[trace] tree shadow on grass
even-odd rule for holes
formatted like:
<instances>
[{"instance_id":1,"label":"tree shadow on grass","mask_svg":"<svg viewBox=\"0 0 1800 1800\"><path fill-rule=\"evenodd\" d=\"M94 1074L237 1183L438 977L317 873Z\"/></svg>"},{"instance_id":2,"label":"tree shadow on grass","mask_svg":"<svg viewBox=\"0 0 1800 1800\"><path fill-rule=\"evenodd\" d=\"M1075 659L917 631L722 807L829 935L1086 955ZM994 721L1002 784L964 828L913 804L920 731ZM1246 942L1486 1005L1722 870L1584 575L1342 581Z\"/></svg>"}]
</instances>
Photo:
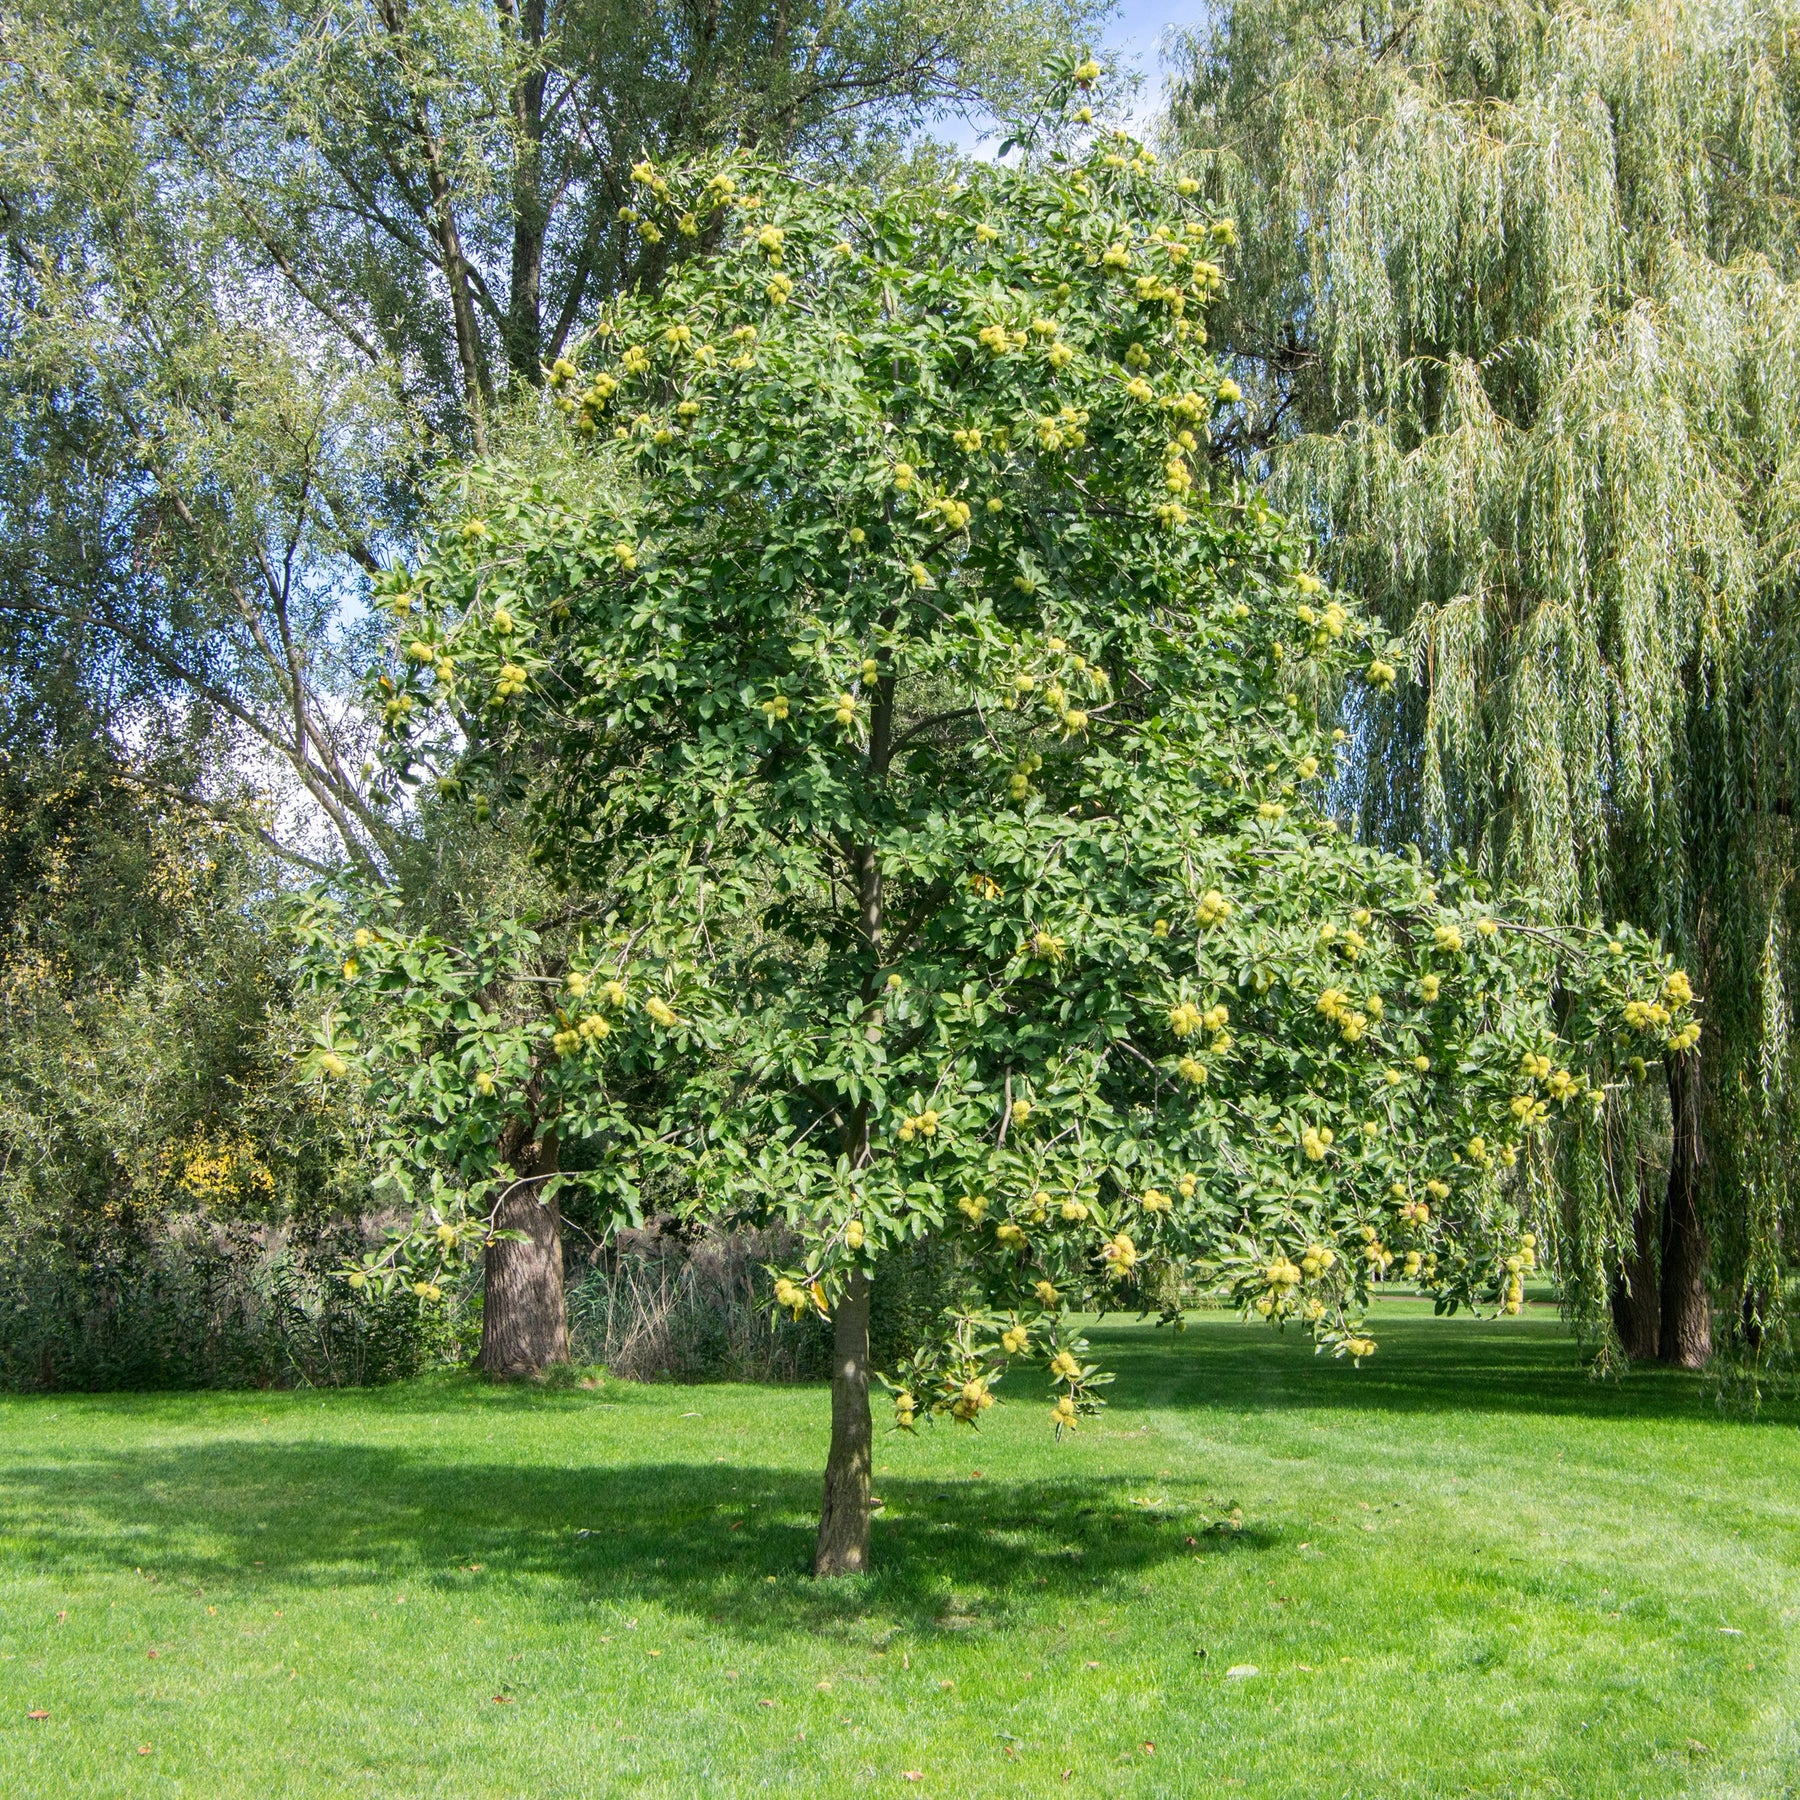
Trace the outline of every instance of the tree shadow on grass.
<instances>
[{"instance_id":1,"label":"tree shadow on grass","mask_svg":"<svg viewBox=\"0 0 1800 1800\"><path fill-rule=\"evenodd\" d=\"M836 1632L876 1622L915 1632L1001 1627L1026 1600L1105 1590L1176 1558L1255 1556L1267 1541L1172 1501L1156 1511L1131 1501L1126 1478L1038 1482L881 1479L873 1574L848 1581L816 1582L809 1577L820 1477L758 1466L666 1462L600 1466L477 1464L386 1447L216 1442L82 1455L0 1471L0 1528L14 1572L59 1577L141 1569L160 1583L214 1595L253 1593L259 1584L385 1594L399 1586L485 1594L506 1583L560 1587L568 1601L634 1607L659 1603L755 1638Z\"/></svg>"},{"instance_id":2,"label":"tree shadow on grass","mask_svg":"<svg viewBox=\"0 0 1800 1800\"><path fill-rule=\"evenodd\" d=\"M1282 1333L1224 1316L1203 1316L1182 1333L1152 1332L1122 1319L1098 1323L1088 1331L1097 1356L1118 1373L1112 1397L1120 1405L1247 1414L1298 1409L1402 1413L1491 1412L1704 1425L1748 1420L1746 1411L1720 1412L1709 1376L1655 1366L1635 1366L1620 1379L1596 1379L1576 1342L1552 1315L1502 1321L1433 1318L1424 1308L1403 1313L1396 1309L1376 1314L1371 1326L1380 1351L1362 1364L1315 1354L1309 1336L1299 1329ZM1763 1424L1792 1426L1800 1416L1791 1398L1770 1397L1754 1416Z\"/></svg>"},{"instance_id":3,"label":"tree shadow on grass","mask_svg":"<svg viewBox=\"0 0 1800 1800\"><path fill-rule=\"evenodd\" d=\"M12 1570L57 1578L140 1569L164 1584L251 1595L263 1581L325 1592L430 1587L479 1595L511 1582L580 1606L666 1606L756 1640L888 1628L918 1632L1001 1627L1040 1598L1089 1597L1150 1576L1173 1559L1256 1557L1274 1540L1230 1530L1196 1502L1135 1503L1136 1475L973 1481L884 1476L871 1576L826 1584L807 1579L820 1487L818 1473L714 1461L584 1461L580 1426L596 1406L644 1411L647 1431L666 1423L668 1392L608 1383L603 1402L584 1392L493 1388L462 1380L416 1383L372 1393L288 1397L300 1410L445 1413L445 1434L523 1413L567 1423L569 1446L509 1462L365 1443L257 1441L232 1432L240 1417L280 1403L259 1395L194 1397L190 1443L44 1455L0 1467L0 1532ZM1590 1380L1577 1348L1549 1318L1495 1325L1388 1316L1377 1323L1383 1351L1362 1369L1314 1356L1306 1339L1205 1317L1179 1338L1118 1320L1091 1329L1096 1348L1116 1371L1114 1422L1149 1408L1248 1415L1296 1409L1411 1415L1470 1410L1718 1427L1702 1378L1648 1369L1615 1384ZM1794 1407L1768 1407L1764 1420L1791 1424ZM129 1398L93 1403L133 1413Z\"/></svg>"}]
</instances>

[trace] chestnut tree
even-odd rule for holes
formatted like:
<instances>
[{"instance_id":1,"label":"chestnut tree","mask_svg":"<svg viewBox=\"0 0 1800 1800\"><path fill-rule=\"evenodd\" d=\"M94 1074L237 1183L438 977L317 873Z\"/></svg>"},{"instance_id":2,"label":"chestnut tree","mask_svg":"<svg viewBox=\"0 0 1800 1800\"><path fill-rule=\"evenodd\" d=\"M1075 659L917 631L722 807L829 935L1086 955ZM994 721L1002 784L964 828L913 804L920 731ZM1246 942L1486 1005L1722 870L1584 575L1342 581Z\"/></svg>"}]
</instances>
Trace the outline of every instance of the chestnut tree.
<instances>
[{"instance_id":1,"label":"chestnut tree","mask_svg":"<svg viewBox=\"0 0 1800 1800\"><path fill-rule=\"evenodd\" d=\"M1690 1043L1692 995L1640 933L1545 926L1524 896L1497 905L1472 879L1356 843L1332 815L1341 685L1395 681L1397 654L1310 572L1305 538L1207 455L1208 433L1239 396L1211 357L1203 322L1235 233L1131 139L1108 135L946 188L865 192L808 184L741 160L676 172L640 165L634 210L690 253L654 294L622 300L551 378L549 403L616 480L579 486L517 463L476 469L420 568L385 583L399 625L382 699L395 737L467 795L507 795L546 862L596 916L529 1019L445 1002L432 972L468 968L467 950L369 926L351 980L335 972L319 1053L453 1136L465 1186L492 1197L526 1089L605 1127L598 1182L626 1195L651 1160L674 1170L695 1216L786 1219L802 1249L772 1280L775 1303L833 1320L832 1434L815 1566L824 1575L867 1567L870 1518L869 1282L885 1254L925 1234L958 1242L973 1296L891 1381L897 1426L937 1413L977 1422L1002 1378L1038 1381L1059 1434L1100 1403L1076 1314L1125 1300L1175 1313L1197 1281L1355 1358L1375 1348L1361 1317L1374 1282L1403 1273L1450 1306L1517 1308L1539 1248L1528 1175L1558 1120L1591 1130L1638 1054ZM338 972L350 919L320 919L318 940Z\"/></svg>"}]
</instances>

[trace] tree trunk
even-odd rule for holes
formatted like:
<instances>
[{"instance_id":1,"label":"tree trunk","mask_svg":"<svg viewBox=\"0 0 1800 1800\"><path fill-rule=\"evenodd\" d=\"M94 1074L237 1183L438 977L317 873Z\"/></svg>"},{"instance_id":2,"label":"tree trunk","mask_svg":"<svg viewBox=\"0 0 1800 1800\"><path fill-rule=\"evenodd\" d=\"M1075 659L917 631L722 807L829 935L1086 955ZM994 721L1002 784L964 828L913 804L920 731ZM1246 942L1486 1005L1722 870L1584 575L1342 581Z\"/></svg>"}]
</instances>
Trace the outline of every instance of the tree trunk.
<instances>
[{"instance_id":1,"label":"tree trunk","mask_svg":"<svg viewBox=\"0 0 1800 1800\"><path fill-rule=\"evenodd\" d=\"M524 1143L507 1157L519 1177L501 1202L494 1221L500 1229L523 1233L522 1239L505 1239L490 1244L485 1254L483 1327L480 1366L493 1379L515 1379L533 1376L549 1366L570 1361L565 1302L559 1209L554 1198L540 1199L544 1182L529 1178L556 1173L559 1146L553 1129L536 1141Z\"/></svg>"},{"instance_id":2,"label":"tree trunk","mask_svg":"<svg viewBox=\"0 0 1800 1800\"><path fill-rule=\"evenodd\" d=\"M864 1269L853 1269L835 1311L832 1380L832 1431L814 1565L815 1576L836 1576L867 1571L870 1553L872 1429L869 1396L870 1282ZM873 842L851 842L845 846L857 886L857 924L868 960L862 995L867 1006L879 991L883 919L883 885L879 855ZM868 767L876 784L885 781L892 749L895 684L891 673L879 675L874 687ZM843 1125L843 1146L852 1168L866 1168L870 1155L868 1107L865 1101Z\"/></svg>"},{"instance_id":3,"label":"tree trunk","mask_svg":"<svg viewBox=\"0 0 1800 1800\"><path fill-rule=\"evenodd\" d=\"M456 218L452 184L446 168L443 144L433 127L424 93L416 82L405 52L409 27L396 0L379 0L378 10L393 46L399 78L408 88L412 104L411 124L423 157L430 201L429 226L439 246L441 268L449 290L455 338L472 441L478 453L486 453L484 414L492 405L494 397L476 312L471 277L475 268L465 255Z\"/></svg>"},{"instance_id":4,"label":"tree trunk","mask_svg":"<svg viewBox=\"0 0 1800 1800\"><path fill-rule=\"evenodd\" d=\"M1670 1170L1662 1222L1660 1352L1663 1363L1692 1370L1704 1367L1711 1355L1711 1319L1706 1283L1707 1244L1698 1209L1699 1144L1698 1085L1692 1057L1681 1055L1666 1058L1673 1128Z\"/></svg>"},{"instance_id":5,"label":"tree trunk","mask_svg":"<svg viewBox=\"0 0 1800 1800\"><path fill-rule=\"evenodd\" d=\"M1763 1321L1768 1305L1767 1296L1761 1288L1751 1285L1746 1288L1741 1303L1741 1326L1744 1342L1752 1357L1760 1356L1764 1346L1765 1336Z\"/></svg>"},{"instance_id":6,"label":"tree trunk","mask_svg":"<svg viewBox=\"0 0 1800 1800\"><path fill-rule=\"evenodd\" d=\"M814 1566L815 1576L826 1577L865 1572L870 1565L872 1426L869 1398L869 1283L865 1274L858 1270L851 1275L835 1313L832 1382L832 1432Z\"/></svg>"},{"instance_id":7,"label":"tree trunk","mask_svg":"<svg viewBox=\"0 0 1800 1800\"><path fill-rule=\"evenodd\" d=\"M545 32L545 0L499 0L499 11L517 37L523 72L515 80L511 97L516 136L513 187L513 236L509 293L504 333L510 370L517 380L535 385L540 381L542 278L548 219L541 166L546 72L539 56Z\"/></svg>"},{"instance_id":8,"label":"tree trunk","mask_svg":"<svg viewBox=\"0 0 1800 1800\"><path fill-rule=\"evenodd\" d=\"M1612 1314L1623 1351L1630 1361L1653 1361L1660 1355L1660 1296L1657 1252L1660 1221L1660 1209L1646 1158L1636 1158L1636 1202L1633 1215L1633 1247L1613 1287L1611 1299Z\"/></svg>"}]
</instances>

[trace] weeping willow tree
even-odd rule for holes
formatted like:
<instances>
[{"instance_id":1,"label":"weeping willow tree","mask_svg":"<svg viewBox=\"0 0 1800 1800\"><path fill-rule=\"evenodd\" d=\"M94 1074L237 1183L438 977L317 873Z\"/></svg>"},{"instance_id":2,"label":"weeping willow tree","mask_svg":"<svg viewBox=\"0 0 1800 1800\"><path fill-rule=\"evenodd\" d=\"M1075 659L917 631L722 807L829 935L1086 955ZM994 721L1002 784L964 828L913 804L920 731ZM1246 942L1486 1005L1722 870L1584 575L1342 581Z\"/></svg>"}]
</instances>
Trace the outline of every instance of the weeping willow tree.
<instances>
[{"instance_id":1,"label":"weeping willow tree","mask_svg":"<svg viewBox=\"0 0 1800 1800\"><path fill-rule=\"evenodd\" d=\"M1663 931L1702 973L1708 1016L1700 1058L1667 1058L1662 1112L1589 1157L1565 1185L1565 1270L1577 1300L1627 1352L1694 1364L1709 1355L1713 1298L1753 1354L1786 1339L1783 1293L1800 1219L1791 999L1798 974L1793 801L1800 734L1794 625L1800 538L1800 6L1709 0L1690 5L1237 0L1184 41L1167 127L1176 149L1239 223L1244 247L1214 328L1237 357L1245 402L1213 448L1263 468L1284 506L1313 520L1339 578L1408 645L1410 680L1368 700L1354 721L1362 828L1383 842L1417 840L1542 888L1569 917L1600 908Z\"/></svg>"}]
</instances>

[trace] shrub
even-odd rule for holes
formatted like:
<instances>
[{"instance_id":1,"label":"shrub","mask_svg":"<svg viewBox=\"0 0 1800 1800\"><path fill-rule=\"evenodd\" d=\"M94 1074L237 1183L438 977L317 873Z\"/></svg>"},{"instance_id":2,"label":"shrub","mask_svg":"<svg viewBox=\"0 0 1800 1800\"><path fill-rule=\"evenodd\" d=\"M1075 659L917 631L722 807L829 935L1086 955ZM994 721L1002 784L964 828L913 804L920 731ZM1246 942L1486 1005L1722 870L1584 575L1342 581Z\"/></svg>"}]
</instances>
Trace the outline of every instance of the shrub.
<instances>
[{"instance_id":1,"label":"shrub","mask_svg":"<svg viewBox=\"0 0 1800 1800\"><path fill-rule=\"evenodd\" d=\"M309 1234L245 1225L220 1228L186 1217L143 1237L108 1236L77 1247L55 1239L34 1238L0 1263L0 1387L15 1390L81 1390L364 1385L412 1376L431 1363L459 1360L466 1352L467 1310L456 1306L424 1309L409 1293L360 1304L333 1272L364 1234L358 1225L336 1225Z\"/></svg>"}]
</instances>

